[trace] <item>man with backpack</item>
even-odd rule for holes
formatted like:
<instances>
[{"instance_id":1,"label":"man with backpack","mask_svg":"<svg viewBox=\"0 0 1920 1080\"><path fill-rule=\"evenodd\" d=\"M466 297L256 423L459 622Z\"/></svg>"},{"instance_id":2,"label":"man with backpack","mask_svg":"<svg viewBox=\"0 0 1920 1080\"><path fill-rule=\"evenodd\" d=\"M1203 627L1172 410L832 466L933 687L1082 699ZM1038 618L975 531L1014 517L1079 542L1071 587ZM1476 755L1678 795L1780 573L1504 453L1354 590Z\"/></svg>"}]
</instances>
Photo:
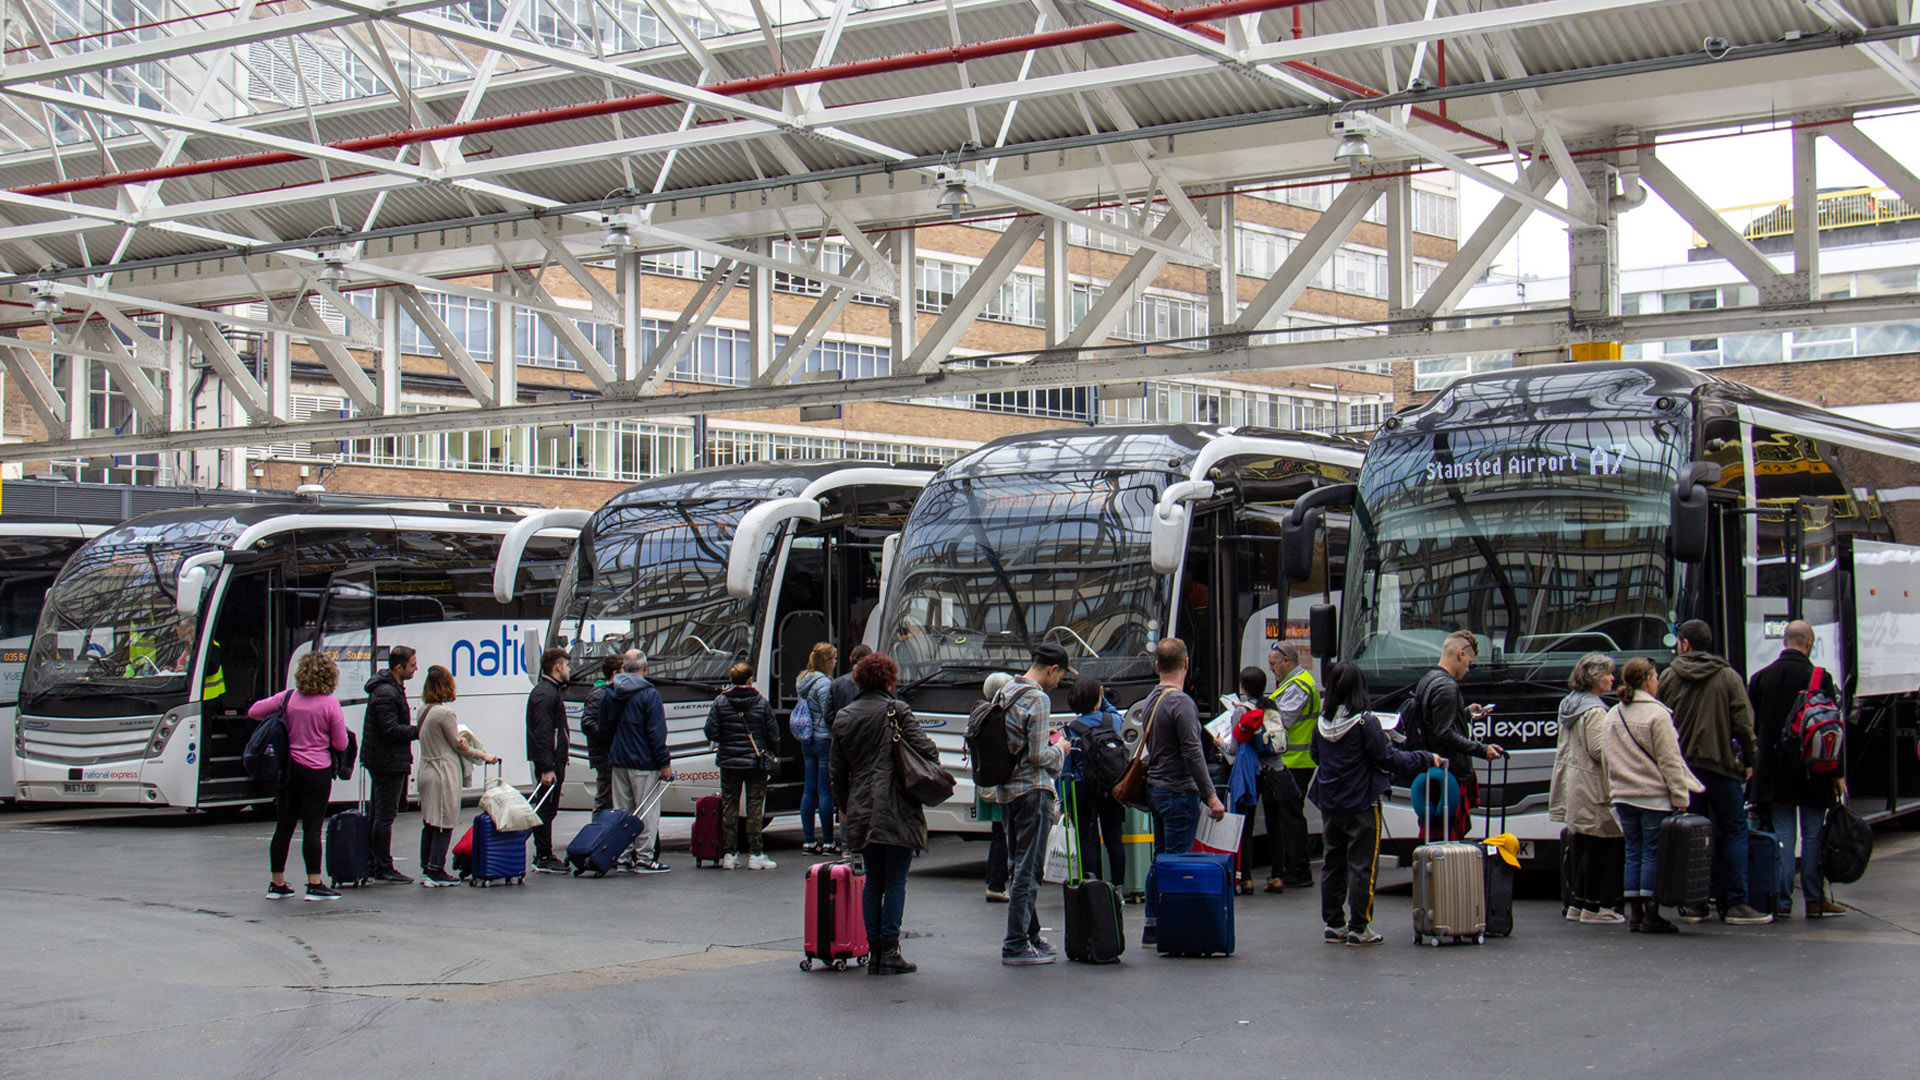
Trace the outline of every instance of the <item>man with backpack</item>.
<instances>
[{"instance_id":1,"label":"man with backpack","mask_svg":"<svg viewBox=\"0 0 1920 1080\"><path fill-rule=\"evenodd\" d=\"M586 740L589 763L596 773L593 812L597 815L612 807L612 769L607 760L614 724L600 717L600 708L608 692L608 684L621 671L622 657L613 653L602 659L600 674L584 703L581 716L580 729Z\"/></svg>"},{"instance_id":2,"label":"man with backpack","mask_svg":"<svg viewBox=\"0 0 1920 1080\"><path fill-rule=\"evenodd\" d=\"M1071 750L1063 775L1072 786L1074 823L1078 835L1084 876L1119 885L1125 872L1123 833L1124 807L1111 795L1131 757L1121 734L1123 716L1105 699L1103 683L1090 676L1080 676L1069 693L1069 707L1078 715L1066 726ZM1103 869L1102 849L1107 858Z\"/></svg>"},{"instance_id":3,"label":"man with backpack","mask_svg":"<svg viewBox=\"0 0 1920 1080\"><path fill-rule=\"evenodd\" d=\"M1002 947L1002 963L1011 966L1050 964L1056 960L1055 948L1039 936L1036 902L1044 866L1049 828L1057 818L1055 783L1063 768L1068 748L1062 733L1050 727L1050 694L1072 670L1067 652L1058 643L1044 642L1034 647L1028 672L1017 677L979 710L980 728L970 718L968 743L978 782L983 778L998 788L998 799L1004 819L1012 865L1006 935Z\"/></svg>"},{"instance_id":4,"label":"man with backpack","mask_svg":"<svg viewBox=\"0 0 1920 1080\"><path fill-rule=\"evenodd\" d=\"M1730 925L1757 925L1772 922L1773 912L1758 912L1748 904L1748 831L1745 783L1751 777L1756 758L1756 742L1746 684L1724 659L1712 654L1713 634L1708 624L1695 618L1679 625L1676 661L1659 677L1658 698L1671 709L1685 762L1706 790L1693 796L1691 811L1709 817L1714 825L1712 891L1724 922ZM1682 921L1696 924L1708 919L1704 906L1680 908Z\"/></svg>"},{"instance_id":5,"label":"man with backpack","mask_svg":"<svg viewBox=\"0 0 1920 1080\"><path fill-rule=\"evenodd\" d=\"M1476 757L1495 761L1506 752L1496 744L1482 744L1471 737L1469 723L1486 712L1482 705L1465 705L1459 681L1466 676L1477 655L1477 638L1470 630L1457 630L1444 640L1438 665L1427 673L1415 686L1403 708L1399 726L1405 737L1404 749L1438 754L1447 760L1447 769L1459 783L1461 797L1454 813L1431 838L1439 840L1462 840L1471 826L1471 812L1479 803L1477 777L1472 763Z\"/></svg>"},{"instance_id":6,"label":"man with backpack","mask_svg":"<svg viewBox=\"0 0 1920 1080\"><path fill-rule=\"evenodd\" d=\"M1756 726L1757 759L1748 794L1754 807L1770 809L1772 828L1782 851L1775 915L1790 916L1796 836L1802 845L1798 861L1806 918L1843 917L1847 909L1827 898L1819 859L1825 814L1845 792L1844 754L1840 752L1844 721L1839 705L1839 692L1830 673L1814 665L1810 657L1816 639L1812 625L1796 619L1785 626L1780 657L1752 676L1747 687Z\"/></svg>"},{"instance_id":7,"label":"man with backpack","mask_svg":"<svg viewBox=\"0 0 1920 1080\"><path fill-rule=\"evenodd\" d=\"M1268 743L1280 741L1282 746L1264 746L1262 752L1278 751L1277 772L1263 755L1262 801L1269 809L1268 830L1276 832L1277 842L1270 838L1270 849L1279 855L1271 864L1266 892L1278 893L1287 888L1307 888L1314 885L1310 865L1311 843L1305 811L1305 794L1309 789L1316 769L1311 745L1321 710L1320 693L1309 664L1302 661L1303 648L1300 644L1275 642L1269 649L1269 666L1276 680L1269 707L1278 730L1269 733Z\"/></svg>"}]
</instances>

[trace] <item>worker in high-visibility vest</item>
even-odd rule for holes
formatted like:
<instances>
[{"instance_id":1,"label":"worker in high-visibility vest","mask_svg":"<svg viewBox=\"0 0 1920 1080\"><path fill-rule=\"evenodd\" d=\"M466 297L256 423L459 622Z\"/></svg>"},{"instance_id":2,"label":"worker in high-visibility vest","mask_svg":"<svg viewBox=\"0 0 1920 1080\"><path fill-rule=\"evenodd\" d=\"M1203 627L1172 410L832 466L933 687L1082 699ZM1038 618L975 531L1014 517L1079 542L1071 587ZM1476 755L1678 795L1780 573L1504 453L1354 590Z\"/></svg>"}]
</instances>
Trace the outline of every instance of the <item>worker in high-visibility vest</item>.
<instances>
[{"instance_id":1,"label":"worker in high-visibility vest","mask_svg":"<svg viewBox=\"0 0 1920 1080\"><path fill-rule=\"evenodd\" d=\"M135 630L130 638L126 676L135 677L174 673L184 674L191 661L196 624L192 618L182 617L174 624L172 641L157 641L145 631ZM226 690L219 643L214 641L209 644L202 687L202 700L210 702L222 697Z\"/></svg>"},{"instance_id":2,"label":"worker in high-visibility vest","mask_svg":"<svg viewBox=\"0 0 1920 1080\"><path fill-rule=\"evenodd\" d=\"M1303 644L1276 642L1269 649L1269 666L1276 678L1276 688L1269 698L1269 707L1279 714L1287 739L1281 762L1294 783L1280 786L1285 797L1278 800L1282 863L1270 869L1268 891L1312 887L1313 879L1310 864L1310 841L1305 813L1305 796L1316 768L1311 752L1313 734L1321 713L1321 700ZM1277 823L1269 822L1269 829L1275 828Z\"/></svg>"}]
</instances>

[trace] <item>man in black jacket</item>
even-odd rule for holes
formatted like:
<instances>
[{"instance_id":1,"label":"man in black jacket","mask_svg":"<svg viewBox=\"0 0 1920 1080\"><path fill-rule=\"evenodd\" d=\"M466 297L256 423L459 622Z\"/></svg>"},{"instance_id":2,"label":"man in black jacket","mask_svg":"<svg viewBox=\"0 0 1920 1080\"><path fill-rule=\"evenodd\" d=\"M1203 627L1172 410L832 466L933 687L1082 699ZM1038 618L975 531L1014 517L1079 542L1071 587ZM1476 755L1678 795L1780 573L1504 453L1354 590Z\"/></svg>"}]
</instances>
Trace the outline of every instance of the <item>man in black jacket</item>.
<instances>
[{"instance_id":1,"label":"man in black jacket","mask_svg":"<svg viewBox=\"0 0 1920 1080\"><path fill-rule=\"evenodd\" d=\"M1802 693L1809 689L1815 672L1819 670L1823 688L1837 703L1841 698L1829 672L1815 667L1810 657L1816 639L1812 625L1796 619L1786 626L1779 659L1754 674L1747 687L1755 721L1758 758L1748 794L1755 808L1770 809L1772 827L1782 852L1775 915L1790 916L1796 836L1802 844L1798 862L1807 918L1845 916L1846 908L1826 898L1819 858L1825 813L1846 790L1842 773L1815 776L1787 753L1781 739ZM1765 883L1749 882L1749 897L1764 895ZM1756 831L1749 843L1765 839Z\"/></svg>"},{"instance_id":2,"label":"man in black jacket","mask_svg":"<svg viewBox=\"0 0 1920 1080\"><path fill-rule=\"evenodd\" d=\"M360 758L369 775L370 801L370 880L405 884L413 880L395 868L391 851L392 828L404 796L413 759L411 745L419 736L418 727L410 722L411 712L404 685L418 671L414 648L398 644L390 649L387 669L364 684L367 698Z\"/></svg>"},{"instance_id":3,"label":"man in black jacket","mask_svg":"<svg viewBox=\"0 0 1920 1080\"><path fill-rule=\"evenodd\" d=\"M567 720L562 692L570 676L569 654L565 648L554 647L546 650L540 657L541 676L528 696L526 711L527 749L531 770L544 791L536 790L535 808L542 823L533 830L536 854L533 868L539 873L566 873L569 867L554 855L552 843L552 823L559 807L559 788L564 784L571 732Z\"/></svg>"},{"instance_id":4,"label":"man in black jacket","mask_svg":"<svg viewBox=\"0 0 1920 1080\"><path fill-rule=\"evenodd\" d=\"M1418 733L1408 733L1418 742L1414 748L1446 757L1449 771L1459 782L1462 796L1457 811L1445 825L1440 839L1456 840L1463 838L1470 827L1471 810L1478 805L1478 783L1472 760L1480 757L1492 762L1505 754L1500 745L1479 743L1470 736L1470 720L1479 718L1485 711L1481 705L1465 705L1458 680L1465 677L1477 655L1477 639L1471 631L1459 630L1446 637L1438 665L1417 683L1409 702L1418 714Z\"/></svg>"},{"instance_id":5,"label":"man in black jacket","mask_svg":"<svg viewBox=\"0 0 1920 1080\"><path fill-rule=\"evenodd\" d=\"M609 692L609 684L620 671L623 661L621 655L608 655L602 660L600 677L588 694L582 710L582 732L586 739L589 763L596 773L594 808L595 815L613 807L613 777L607 755L619 723L617 717L601 717L601 707Z\"/></svg>"},{"instance_id":6,"label":"man in black jacket","mask_svg":"<svg viewBox=\"0 0 1920 1080\"><path fill-rule=\"evenodd\" d=\"M852 674L852 668L874 650L869 646L862 643L855 645L850 652L846 672L832 680L829 689L829 711L824 721L830 734L833 718L840 709L853 702L858 693Z\"/></svg>"}]
</instances>

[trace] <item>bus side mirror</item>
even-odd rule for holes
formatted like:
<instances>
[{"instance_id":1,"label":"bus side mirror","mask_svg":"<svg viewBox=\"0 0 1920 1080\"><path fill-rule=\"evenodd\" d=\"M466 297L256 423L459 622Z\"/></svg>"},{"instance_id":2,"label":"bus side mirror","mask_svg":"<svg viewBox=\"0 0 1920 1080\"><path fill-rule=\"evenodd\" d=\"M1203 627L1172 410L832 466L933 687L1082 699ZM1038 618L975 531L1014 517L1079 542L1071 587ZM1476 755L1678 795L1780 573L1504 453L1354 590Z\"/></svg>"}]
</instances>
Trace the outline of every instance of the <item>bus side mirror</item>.
<instances>
[{"instance_id":1,"label":"bus side mirror","mask_svg":"<svg viewBox=\"0 0 1920 1080\"><path fill-rule=\"evenodd\" d=\"M187 557L178 568L175 582L174 605L177 614L189 617L197 616L211 579L212 568L220 564L225 558L225 551L199 552Z\"/></svg>"},{"instance_id":2,"label":"bus side mirror","mask_svg":"<svg viewBox=\"0 0 1920 1080\"><path fill-rule=\"evenodd\" d=\"M1282 523L1281 571L1288 583L1300 583L1312 578L1315 546L1324 523L1326 505L1352 505L1358 488L1352 484L1332 484L1313 489L1297 500Z\"/></svg>"},{"instance_id":3,"label":"bus side mirror","mask_svg":"<svg viewBox=\"0 0 1920 1080\"><path fill-rule=\"evenodd\" d=\"M1338 655L1338 643L1337 609L1331 604L1316 604L1309 609L1309 642L1312 656L1324 660L1332 660Z\"/></svg>"},{"instance_id":4,"label":"bus side mirror","mask_svg":"<svg viewBox=\"0 0 1920 1080\"><path fill-rule=\"evenodd\" d=\"M1694 461L1682 467L1671 498L1671 542L1673 556L1677 562L1698 563L1705 558L1709 542L1709 487L1720 482L1723 474L1721 466L1712 462Z\"/></svg>"},{"instance_id":5,"label":"bus side mirror","mask_svg":"<svg viewBox=\"0 0 1920 1080\"><path fill-rule=\"evenodd\" d=\"M1189 519L1188 502L1211 497L1215 486L1209 481L1190 481L1173 483L1161 495L1155 506L1151 523L1149 554L1150 564L1156 573L1169 574L1179 570L1186 545Z\"/></svg>"}]
</instances>

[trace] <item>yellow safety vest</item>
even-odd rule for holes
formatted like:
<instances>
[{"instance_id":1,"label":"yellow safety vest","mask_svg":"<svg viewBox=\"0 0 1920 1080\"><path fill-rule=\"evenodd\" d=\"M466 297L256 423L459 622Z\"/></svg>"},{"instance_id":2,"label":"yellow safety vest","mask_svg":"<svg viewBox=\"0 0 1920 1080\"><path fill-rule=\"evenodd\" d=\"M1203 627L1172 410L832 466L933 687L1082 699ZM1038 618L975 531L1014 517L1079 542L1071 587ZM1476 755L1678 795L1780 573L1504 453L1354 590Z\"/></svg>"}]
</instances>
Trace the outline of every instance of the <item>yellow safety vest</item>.
<instances>
[{"instance_id":1,"label":"yellow safety vest","mask_svg":"<svg viewBox=\"0 0 1920 1080\"><path fill-rule=\"evenodd\" d=\"M1283 693L1291 686L1299 686L1306 694L1307 700L1298 720L1286 729L1287 748L1282 757L1282 764L1288 768L1314 768L1316 764L1311 753L1312 735L1321 711L1321 699L1311 671L1305 667L1301 667L1275 690L1270 699L1276 710Z\"/></svg>"},{"instance_id":2,"label":"yellow safety vest","mask_svg":"<svg viewBox=\"0 0 1920 1080\"><path fill-rule=\"evenodd\" d=\"M142 633L135 636L129 644L126 677L130 678L153 674L158 669L158 643ZM211 701L223 696L226 691L223 668L215 667L204 676L202 688L202 701ZM136 661L144 658L148 663L144 672ZM217 640L212 643L215 649L220 648Z\"/></svg>"}]
</instances>

